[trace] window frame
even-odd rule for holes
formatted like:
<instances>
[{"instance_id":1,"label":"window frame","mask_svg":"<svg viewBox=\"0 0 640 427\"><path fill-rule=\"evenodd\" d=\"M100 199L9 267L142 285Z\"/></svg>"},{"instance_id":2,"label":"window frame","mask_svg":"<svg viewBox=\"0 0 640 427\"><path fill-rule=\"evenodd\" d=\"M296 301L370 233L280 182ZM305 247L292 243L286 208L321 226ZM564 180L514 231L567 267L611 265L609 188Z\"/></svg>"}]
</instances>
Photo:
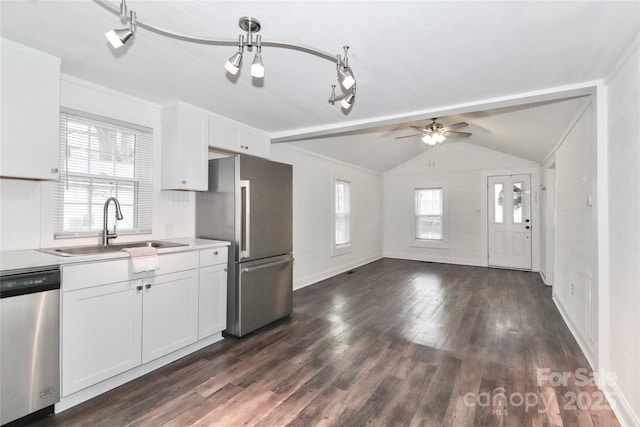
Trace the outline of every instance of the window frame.
<instances>
[{"instance_id":1,"label":"window frame","mask_svg":"<svg viewBox=\"0 0 640 427\"><path fill-rule=\"evenodd\" d=\"M352 216L351 191L351 182L345 179L337 178L332 180L333 184L332 199L332 255L335 256L351 252L352 242L352 233L351 220ZM346 242L338 243L337 238L338 223L339 215L343 217L345 221L347 236ZM338 184L346 185L345 198L343 202L345 206L345 212L338 212L339 207L338 198Z\"/></svg>"},{"instance_id":2,"label":"window frame","mask_svg":"<svg viewBox=\"0 0 640 427\"><path fill-rule=\"evenodd\" d=\"M449 248L449 232L448 227L449 223L448 212L448 201L449 197L448 190L448 186L446 182L430 183L423 185L417 186L413 188L413 221L411 222L413 229L411 234L412 238L410 245L412 247L427 248L444 249ZM417 193L422 190L441 190L441 239L429 239L419 238L417 235L418 208L417 203L418 198Z\"/></svg>"},{"instance_id":3,"label":"window frame","mask_svg":"<svg viewBox=\"0 0 640 427\"><path fill-rule=\"evenodd\" d=\"M152 234L153 215L153 129L81 111L65 108L60 108L60 179L55 184L53 199L53 239L82 238L100 236L102 232L102 205L95 203L95 194L90 194L96 186L112 187L112 195L117 197L117 192L129 187L132 194L131 203L120 201L124 211L127 206L133 221L132 227L126 229L119 222L118 235ZM134 147L131 155L133 173L133 177L117 175L117 163L114 157L114 173L110 175L69 171L69 136L67 124L75 118L80 123L90 126L94 124L98 127L103 126L111 132L122 132L134 136ZM87 189L86 201L78 204L87 207L87 213L91 218L90 230L64 229L65 193L71 183ZM109 227L113 227L113 216L114 208L112 203L109 208ZM93 149L87 145L87 168L91 163L90 153ZM121 152L115 151L107 154L113 156L124 156ZM98 229L95 224L101 224Z\"/></svg>"},{"instance_id":4,"label":"window frame","mask_svg":"<svg viewBox=\"0 0 640 427\"><path fill-rule=\"evenodd\" d=\"M443 192L442 188L436 187L434 188L417 188L414 190L415 224L415 231L414 236L416 240L433 241L442 241L444 236L443 227ZM432 191L439 192L438 200L439 204L438 209L440 214L434 214L420 213L419 201L420 197L419 193L427 191ZM419 237L419 221L420 223L424 217L427 221L430 218L438 218L439 225L438 229L439 233L439 238L423 237Z\"/></svg>"}]
</instances>

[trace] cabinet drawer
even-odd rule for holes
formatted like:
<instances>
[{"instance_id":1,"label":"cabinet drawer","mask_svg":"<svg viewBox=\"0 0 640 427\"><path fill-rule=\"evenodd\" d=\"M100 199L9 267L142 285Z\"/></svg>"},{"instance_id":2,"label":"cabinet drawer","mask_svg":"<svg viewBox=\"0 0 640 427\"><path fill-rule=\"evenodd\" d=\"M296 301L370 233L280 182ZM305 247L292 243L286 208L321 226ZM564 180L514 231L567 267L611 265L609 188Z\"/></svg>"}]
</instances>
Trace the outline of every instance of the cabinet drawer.
<instances>
[{"instance_id":1,"label":"cabinet drawer","mask_svg":"<svg viewBox=\"0 0 640 427\"><path fill-rule=\"evenodd\" d=\"M227 263L228 257L228 247L220 247L216 248L205 249L200 251L199 265L201 267L219 264L223 264Z\"/></svg>"},{"instance_id":2,"label":"cabinet drawer","mask_svg":"<svg viewBox=\"0 0 640 427\"><path fill-rule=\"evenodd\" d=\"M62 288L63 292L125 281L157 276L157 275L192 269L197 269L199 260L197 251L183 252L159 255L160 259L160 268L156 271L140 273L131 273L130 259L124 258L115 260L91 262L74 265L68 265L62 266Z\"/></svg>"}]
</instances>

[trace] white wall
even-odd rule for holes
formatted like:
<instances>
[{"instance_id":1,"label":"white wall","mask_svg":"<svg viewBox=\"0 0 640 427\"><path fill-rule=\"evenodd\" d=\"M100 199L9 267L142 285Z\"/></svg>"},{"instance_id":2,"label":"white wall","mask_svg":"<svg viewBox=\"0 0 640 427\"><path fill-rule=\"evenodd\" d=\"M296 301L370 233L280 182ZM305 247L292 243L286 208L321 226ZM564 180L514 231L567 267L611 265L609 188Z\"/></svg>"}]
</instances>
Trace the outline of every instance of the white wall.
<instances>
[{"instance_id":1,"label":"white wall","mask_svg":"<svg viewBox=\"0 0 640 427\"><path fill-rule=\"evenodd\" d=\"M172 237L194 237L194 219L195 199L192 192L182 192L160 191L161 136L160 115L160 108L145 101L99 86L74 78L63 75L61 85L61 106L152 128L154 145L153 164L154 197L153 220L153 234L142 236L120 236L118 241L127 241L151 238L156 239ZM98 243L98 238L68 239L54 240L53 235L53 182L46 182L0 179L0 243L2 251Z\"/></svg>"},{"instance_id":2,"label":"white wall","mask_svg":"<svg viewBox=\"0 0 640 427\"><path fill-rule=\"evenodd\" d=\"M293 249L295 261L294 266L294 290L303 287L382 257L382 176L377 173L319 156L286 144L272 144L270 159L293 165ZM348 180L351 185L351 247L348 253L333 256L333 217L332 208L334 179Z\"/></svg>"},{"instance_id":3,"label":"white wall","mask_svg":"<svg viewBox=\"0 0 640 427\"><path fill-rule=\"evenodd\" d=\"M617 398L619 413L628 425L640 425L640 198L640 42L637 38L634 45L620 68L605 82L608 87L608 112L609 130L608 134L609 206L609 239L610 303L609 357L610 369L615 376L615 389L613 393Z\"/></svg>"},{"instance_id":4,"label":"white wall","mask_svg":"<svg viewBox=\"0 0 640 427\"><path fill-rule=\"evenodd\" d=\"M445 144L436 147L384 174L384 256L388 257L472 265L486 265L486 179L483 175L483 171L531 168L536 172L538 167L536 163L462 142ZM447 207L448 231L449 237L446 247L434 248L416 247L414 236L414 190L418 188L446 184L448 195ZM538 209L537 200L532 199L532 210Z\"/></svg>"},{"instance_id":5,"label":"white wall","mask_svg":"<svg viewBox=\"0 0 640 427\"><path fill-rule=\"evenodd\" d=\"M596 215L595 210L596 196L596 159L595 112L593 103L589 103L572 125L556 152L542 165L542 175L546 178L548 168L555 164L556 178L556 191L555 248L553 296L565 319L589 360L594 363L594 343L596 339L597 279L596 237L595 232ZM548 217L545 223L553 220Z\"/></svg>"}]
</instances>

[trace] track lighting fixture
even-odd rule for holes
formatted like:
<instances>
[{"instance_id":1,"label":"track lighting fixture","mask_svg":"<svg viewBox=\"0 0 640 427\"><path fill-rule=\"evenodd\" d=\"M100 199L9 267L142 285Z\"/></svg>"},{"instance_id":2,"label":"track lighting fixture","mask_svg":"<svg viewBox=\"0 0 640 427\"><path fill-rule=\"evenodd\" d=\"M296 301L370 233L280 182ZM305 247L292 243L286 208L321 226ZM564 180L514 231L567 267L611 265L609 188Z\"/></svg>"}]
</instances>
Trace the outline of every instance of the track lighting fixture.
<instances>
[{"instance_id":1,"label":"track lighting fixture","mask_svg":"<svg viewBox=\"0 0 640 427\"><path fill-rule=\"evenodd\" d=\"M333 105L337 101L341 101L340 103L341 107L345 110L349 110L352 106L355 100L356 89L355 84L349 94L342 95L336 95L335 91L336 85L332 85L332 92L328 102Z\"/></svg>"},{"instance_id":2,"label":"track lighting fixture","mask_svg":"<svg viewBox=\"0 0 640 427\"><path fill-rule=\"evenodd\" d=\"M231 56L228 60L225 65L225 69L232 75L236 75L238 71L242 61L244 45L243 40L243 35L239 35L239 41L238 52Z\"/></svg>"},{"instance_id":3,"label":"track lighting fixture","mask_svg":"<svg viewBox=\"0 0 640 427\"><path fill-rule=\"evenodd\" d=\"M344 58L342 61L339 55L338 56L337 67L340 80L342 85L345 90L351 89L355 83L355 79L348 65L348 52L349 46L344 46Z\"/></svg>"},{"instance_id":4,"label":"track lighting fixture","mask_svg":"<svg viewBox=\"0 0 640 427\"><path fill-rule=\"evenodd\" d=\"M115 29L107 32L105 35L108 41L109 41L113 48L119 48L128 42L127 41L133 37L137 29L136 16L136 12L132 10L128 16L127 10L127 6L124 0L122 0L120 7L120 14L121 20L125 21L128 19L130 24L129 28L121 29Z\"/></svg>"},{"instance_id":5,"label":"track lighting fixture","mask_svg":"<svg viewBox=\"0 0 640 427\"><path fill-rule=\"evenodd\" d=\"M239 21L239 27L246 32L246 36L240 35L238 42L227 39L204 38L177 33L160 28L145 22L137 21L136 13L132 11L127 15L126 0L121 0L119 12L105 0L94 0L109 11L119 14L123 21L128 21L130 25L129 29L113 30L105 34L107 38L114 48L119 48L135 35L137 26L160 35L187 42L210 45L232 46L237 44L239 50L229 58L224 67L226 71L235 76L239 72L245 47L250 51L255 47L255 54L251 67L251 75L255 78L263 78L265 70L262 58L262 47L265 46L295 50L323 58L335 63L337 67L339 81L344 90L352 92L336 97L335 92L336 85L332 85L333 91L329 103L334 104L336 100L341 100L341 107L346 110L350 109L355 99L355 87L356 81L348 62L348 46L344 46L344 59L340 54L336 55L314 48L290 43L273 41L263 43L260 35L254 34L259 32L262 27L258 19L251 17L242 17Z\"/></svg>"}]
</instances>

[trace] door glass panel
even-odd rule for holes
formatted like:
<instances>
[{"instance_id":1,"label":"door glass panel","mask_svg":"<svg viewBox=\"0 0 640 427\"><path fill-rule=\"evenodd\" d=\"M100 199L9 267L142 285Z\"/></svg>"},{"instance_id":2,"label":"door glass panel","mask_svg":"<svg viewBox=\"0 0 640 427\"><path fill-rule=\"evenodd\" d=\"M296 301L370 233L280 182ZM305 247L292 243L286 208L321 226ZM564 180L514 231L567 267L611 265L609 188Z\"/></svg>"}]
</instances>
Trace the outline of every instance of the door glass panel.
<instances>
[{"instance_id":1,"label":"door glass panel","mask_svg":"<svg viewBox=\"0 0 640 427\"><path fill-rule=\"evenodd\" d=\"M522 200L523 182L513 182L513 224L520 224L523 222L522 209Z\"/></svg>"},{"instance_id":2,"label":"door glass panel","mask_svg":"<svg viewBox=\"0 0 640 427\"><path fill-rule=\"evenodd\" d=\"M503 183L494 184L494 223L504 223L504 198Z\"/></svg>"}]
</instances>

